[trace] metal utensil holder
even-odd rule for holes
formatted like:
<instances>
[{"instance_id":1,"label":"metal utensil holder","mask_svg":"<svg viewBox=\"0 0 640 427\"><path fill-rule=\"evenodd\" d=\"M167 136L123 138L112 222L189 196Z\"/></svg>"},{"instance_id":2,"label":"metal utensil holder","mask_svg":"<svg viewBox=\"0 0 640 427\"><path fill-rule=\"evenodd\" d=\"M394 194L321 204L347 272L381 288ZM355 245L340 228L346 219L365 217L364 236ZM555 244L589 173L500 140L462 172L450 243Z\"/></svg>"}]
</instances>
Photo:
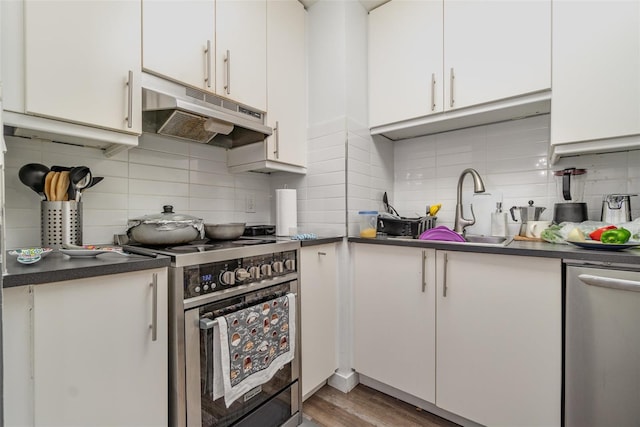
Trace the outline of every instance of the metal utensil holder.
<instances>
[{"instance_id":1,"label":"metal utensil holder","mask_svg":"<svg viewBox=\"0 0 640 427\"><path fill-rule=\"evenodd\" d=\"M74 201L41 201L41 242L43 247L60 248L63 244L82 245L82 203Z\"/></svg>"}]
</instances>

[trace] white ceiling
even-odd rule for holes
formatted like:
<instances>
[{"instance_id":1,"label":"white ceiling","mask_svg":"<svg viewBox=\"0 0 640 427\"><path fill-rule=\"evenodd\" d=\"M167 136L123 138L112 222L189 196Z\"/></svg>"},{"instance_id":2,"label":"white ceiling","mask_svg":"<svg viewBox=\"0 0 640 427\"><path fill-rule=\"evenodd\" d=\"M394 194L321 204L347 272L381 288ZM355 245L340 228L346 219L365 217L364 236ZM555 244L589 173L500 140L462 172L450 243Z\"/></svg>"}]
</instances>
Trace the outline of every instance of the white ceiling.
<instances>
[{"instance_id":1,"label":"white ceiling","mask_svg":"<svg viewBox=\"0 0 640 427\"><path fill-rule=\"evenodd\" d=\"M367 11L374 9L382 4L386 3L387 2L391 0L358 0L364 7ZM322 0L298 0L307 8L308 8L314 4L315 3ZM326 1L328 0L323 0Z\"/></svg>"}]
</instances>

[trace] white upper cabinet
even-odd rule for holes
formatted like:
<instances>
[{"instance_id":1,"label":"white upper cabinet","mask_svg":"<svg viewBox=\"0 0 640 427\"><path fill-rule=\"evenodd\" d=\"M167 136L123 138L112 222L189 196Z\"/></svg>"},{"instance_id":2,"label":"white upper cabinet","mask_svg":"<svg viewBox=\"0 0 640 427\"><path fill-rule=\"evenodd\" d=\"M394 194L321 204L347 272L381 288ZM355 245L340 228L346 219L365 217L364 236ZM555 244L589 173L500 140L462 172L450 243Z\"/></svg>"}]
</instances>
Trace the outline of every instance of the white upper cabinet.
<instances>
[{"instance_id":1,"label":"white upper cabinet","mask_svg":"<svg viewBox=\"0 0 640 427\"><path fill-rule=\"evenodd\" d=\"M306 11L298 0L267 1L267 116L267 125L273 128L273 134L265 140L263 144L252 144L233 149L228 151L228 165L231 172L254 171L266 172L281 171L296 173L306 173L307 119L307 106L305 32ZM234 61L232 53L232 66Z\"/></svg>"},{"instance_id":2,"label":"white upper cabinet","mask_svg":"<svg viewBox=\"0 0 640 427\"><path fill-rule=\"evenodd\" d=\"M381 134L394 140L543 113L549 111L549 90L551 86L551 0L496 1L474 0L393 0L369 12L369 119L373 134Z\"/></svg>"},{"instance_id":3,"label":"white upper cabinet","mask_svg":"<svg viewBox=\"0 0 640 427\"><path fill-rule=\"evenodd\" d=\"M135 1L110 1L94 2L46 0L31 1L24 1L25 112L33 115L133 134L141 134L141 98L140 94L141 60L141 20L140 3Z\"/></svg>"},{"instance_id":4,"label":"white upper cabinet","mask_svg":"<svg viewBox=\"0 0 640 427\"><path fill-rule=\"evenodd\" d=\"M143 52L142 63L143 69L179 82L198 88L213 92L215 88L215 71L214 67L215 45L215 5L214 0L206 1L199 0L191 1L142 0L142 13L143 21L142 28Z\"/></svg>"},{"instance_id":5,"label":"white upper cabinet","mask_svg":"<svg viewBox=\"0 0 640 427\"><path fill-rule=\"evenodd\" d=\"M445 86L445 109L461 108L549 89L551 85L551 0L508 1L464 0L444 0L444 71L447 82Z\"/></svg>"},{"instance_id":6,"label":"white upper cabinet","mask_svg":"<svg viewBox=\"0 0 640 427\"><path fill-rule=\"evenodd\" d=\"M443 7L442 0L419 1L411 0L394 0L371 11L369 15L369 115L370 126L376 126L443 111L443 45Z\"/></svg>"},{"instance_id":7,"label":"white upper cabinet","mask_svg":"<svg viewBox=\"0 0 640 427\"><path fill-rule=\"evenodd\" d=\"M579 1L553 0L553 89L551 119L551 140L553 156L579 154L583 152L602 152L640 147L640 45L640 1Z\"/></svg>"},{"instance_id":8,"label":"white upper cabinet","mask_svg":"<svg viewBox=\"0 0 640 427\"><path fill-rule=\"evenodd\" d=\"M216 0L216 58L215 62L216 78L216 93L255 108L265 111L267 107L266 96L266 0Z\"/></svg>"}]
</instances>

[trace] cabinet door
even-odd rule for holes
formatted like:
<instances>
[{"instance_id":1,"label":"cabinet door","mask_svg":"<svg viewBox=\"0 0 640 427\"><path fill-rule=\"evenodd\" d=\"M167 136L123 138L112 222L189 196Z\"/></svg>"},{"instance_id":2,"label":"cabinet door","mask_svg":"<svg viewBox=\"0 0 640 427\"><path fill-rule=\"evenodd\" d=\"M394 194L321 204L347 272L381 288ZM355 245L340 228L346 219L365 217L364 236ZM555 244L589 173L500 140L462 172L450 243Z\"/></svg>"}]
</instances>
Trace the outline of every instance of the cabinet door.
<instances>
[{"instance_id":1,"label":"cabinet door","mask_svg":"<svg viewBox=\"0 0 640 427\"><path fill-rule=\"evenodd\" d=\"M444 0L444 72L447 83L445 87L445 109L455 109L549 89L551 85L551 0L502 1L498 0Z\"/></svg>"},{"instance_id":2,"label":"cabinet door","mask_svg":"<svg viewBox=\"0 0 640 427\"><path fill-rule=\"evenodd\" d=\"M266 0L216 0L216 93L266 112Z\"/></svg>"},{"instance_id":3,"label":"cabinet door","mask_svg":"<svg viewBox=\"0 0 640 427\"><path fill-rule=\"evenodd\" d=\"M133 1L113 1L91 2L52 0L29 1L24 2L25 24L25 105L27 113L136 134L141 134L141 92L140 88L141 66L141 20L140 3Z\"/></svg>"},{"instance_id":4,"label":"cabinet door","mask_svg":"<svg viewBox=\"0 0 640 427\"><path fill-rule=\"evenodd\" d=\"M267 138L267 159L300 166L306 166L306 130L307 126L306 89L305 24L305 11L303 6L298 0L281 0L267 2L267 94L268 106L267 111L268 125L274 128L274 135Z\"/></svg>"},{"instance_id":5,"label":"cabinet door","mask_svg":"<svg viewBox=\"0 0 640 427\"><path fill-rule=\"evenodd\" d=\"M369 122L371 127L439 112L443 110L442 46L443 28L442 13L443 9L442 0L417 1L413 0L394 0L369 12Z\"/></svg>"},{"instance_id":6,"label":"cabinet door","mask_svg":"<svg viewBox=\"0 0 640 427\"><path fill-rule=\"evenodd\" d=\"M431 249L380 246L365 244L352 244L355 276L354 291L354 366L357 372L429 402L435 401L435 251Z\"/></svg>"},{"instance_id":7,"label":"cabinet door","mask_svg":"<svg viewBox=\"0 0 640 427\"><path fill-rule=\"evenodd\" d=\"M143 21L142 30L143 52L142 65L144 69L188 85L214 92L215 88L214 63L215 41L215 0L166 1L162 0L142 0L142 15ZM209 45L211 50L207 51Z\"/></svg>"},{"instance_id":8,"label":"cabinet door","mask_svg":"<svg viewBox=\"0 0 640 427\"><path fill-rule=\"evenodd\" d=\"M640 52L640 1L575 1L559 0L553 2L553 90L551 116L551 144L558 144L640 134Z\"/></svg>"},{"instance_id":9,"label":"cabinet door","mask_svg":"<svg viewBox=\"0 0 640 427\"><path fill-rule=\"evenodd\" d=\"M438 252L436 395L436 405L446 410L484 425L560 425L561 397L561 359L562 305L561 260L554 259L458 252Z\"/></svg>"},{"instance_id":10,"label":"cabinet door","mask_svg":"<svg viewBox=\"0 0 640 427\"><path fill-rule=\"evenodd\" d=\"M302 394L305 396L328 379L337 370L337 319L338 315L336 279L337 275L336 252L335 244L328 244L301 248L300 255L301 286L302 344Z\"/></svg>"},{"instance_id":11,"label":"cabinet door","mask_svg":"<svg viewBox=\"0 0 640 427\"><path fill-rule=\"evenodd\" d=\"M49 426L90 425L128 426L135 425L168 425L167 269L159 269L35 286L33 307L34 383L35 425ZM157 337L152 339L153 313L157 313ZM157 275L157 293L152 285L153 275Z\"/></svg>"}]
</instances>

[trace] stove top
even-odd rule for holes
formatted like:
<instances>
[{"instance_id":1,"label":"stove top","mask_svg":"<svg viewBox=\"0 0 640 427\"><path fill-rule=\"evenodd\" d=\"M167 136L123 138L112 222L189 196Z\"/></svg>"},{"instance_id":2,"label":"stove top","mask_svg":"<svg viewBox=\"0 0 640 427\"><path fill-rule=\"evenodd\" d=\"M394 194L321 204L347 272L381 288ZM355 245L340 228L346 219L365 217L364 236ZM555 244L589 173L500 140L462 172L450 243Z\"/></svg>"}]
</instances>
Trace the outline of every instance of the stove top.
<instances>
[{"instance_id":1,"label":"stove top","mask_svg":"<svg viewBox=\"0 0 640 427\"><path fill-rule=\"evenodd\" d=\"M199 240L179 245L165 246L156 246L133 244L123 246L126 252L130 248L132 253L137 249L142 249L146 254L153 253L172 257L172 266L194 265L231 259L247 257L296 249L298 243L294 241L278 241L274 238L260 238L240 237L239 239L227 241Z\"/></svg>"},{"instance_id":2,"label":"stove top","mask_svg":"<svg viewBox=\"0 0 640 427\"><path fill-rule=\"evenodd\" d=\"M205 240L195 241L175 246L163 247L165 248L159 249L164 253L175 255L190 253L196 253L220 250L259 245L267 244L276 242L276 239L259 239L239 238L238 240L226 241L219 241Z\"/></svg>"}]
</instances>

